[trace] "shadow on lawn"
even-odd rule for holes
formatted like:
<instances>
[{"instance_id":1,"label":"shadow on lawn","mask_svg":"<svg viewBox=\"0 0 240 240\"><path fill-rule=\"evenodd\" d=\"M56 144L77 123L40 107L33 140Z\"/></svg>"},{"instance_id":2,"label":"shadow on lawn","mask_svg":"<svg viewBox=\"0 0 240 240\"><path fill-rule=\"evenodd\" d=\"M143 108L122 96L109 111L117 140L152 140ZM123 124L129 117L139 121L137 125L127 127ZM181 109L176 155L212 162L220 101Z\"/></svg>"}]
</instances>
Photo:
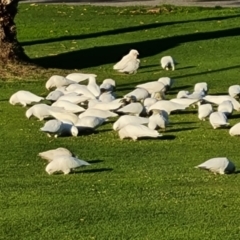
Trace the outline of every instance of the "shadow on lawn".
<instances>
[{"instance_id":1,"label":"shadow on lawn","mask_svg":"<svg viewBox=\"0 0 240 240\"><path fill-rule=\"evenodd\" d=\"M92 33L79 35L65 36L55 38L39 40L32 41L22 42L22 46L29 46L37 44L43 44L56 42L65 41L76 40L80 40L99 37L103 36L127 33L144 30L147 30L161 27L166 26L170 26L170 25L187 23L196 22L215 21L220 20L224 20L239 17L240 15L230 15L232 16L216 17L199 19L186 21L177 21L169 22L157 23L142 25L140 26L136 26L125 28L110 30L102 32Z\"/></svg>"},{"instance_id":2,"label":"shadow on lawn","mask_svg":"<svg viewBox=\"0 0 240 240\"><path fill-rule=\"evenodd\" d=\"M95 173L106 172L113 171L113 168L100 168L96 169L89 169L78 171L72 173L76 174L89 173Z\"/></svg>"},{"instance_id":3,"label":"shadow on lawn","mask_svg":"<svg viewBox=\"0 0 240 240\"><path fill-rule=\"evenodd\" d=\"M219 69L211 70L202 72L198 73L200 72L184 75L183 75L175 77L175 79L184 78L188 77L201 75L206 74L208 74L216 72L231 70L231 69L238 68L240 67L240 65L236 65L232 66ZM240 33L238 34L239 36L240 34ZM239 29L240 31L240 28Z\"/></svg>"},{"instance_id":4,"label":"shadow on lawn","mask_svg":"<svg viewBox=\"0 0 240 240\"><path fill-rule=\"evenodd\" d=\"M100 160L96 159L98 160L88 160L87 162L91 164L100 163L104 162L104 160Z\"/></svg>"},{"instance_id":5,"label":"shadow on lawn","mask_svg":"<svg viewBox=\"0 0 240 240\"><path fill-rule=\"evenodd\" d=\"M35 63L46 68L76 69L92 67L116 62L120 59L118 57L128 53L129 49L138 49L141 53L141 57L145 57L152 56L177 46L185 42L189 42L212 39L219 38L223 37L236 36L240 35L240 28L232 28L234 29L223 30L201 33L188 34L180 36L176 36L160 39L156 39L140 42L122 44L116 45L95 47L71 52L63 53L58 55L52 56L48 56L32 60Z\"/></svg>"},{"instance_id":6,"label":"shadow on lawn","mask_svg":"<svg viewBox=\"0 0 240 240\"><path fill-rule=\"evenodd\" d=\"M150 40L139 42L128 43L106 46L98 46L86 49L62 53L57 55L49 56L33 59L34 63L47 68L76 69L92 67L112 63L119 61L119 56L122 56L128 53L130 49L135 49L139 50L141 58L152 56L177 46L183 43L227 37L240 35L240 27L235 28L206 32L184 34L186 35L173 36L160 39L158 38ZM23 42L22 45L25 46L36 44L47 43L71 40L76 40L99 37L104 35L119 34L127 32L131 32L145 29L156 28L166 25L185 23L186 21L178 22L159 23L114 30L104 32L81 35L70 36L29 42ZM222 17L208 18L196 20L191 21L208 21L225 19L238 17L240 15L232 15L234 16ZM223 69L213 70L216 71L225 70ZM192 75L200 74L198 72ZM186 77L185 75L180 77Z\"/></svg>"},{"instance_id":7,"label":"shadow on lawn","mask_svg":"<svg viewBox=\"0 0 240 240\"><path fill-rule=\"evenodd\" d=\"M154 141L169 140L173 140L177 137L173 135L164 135L156 138L146 137L142 137L138 138L137 142L138 141ZM159 133L164 134L165 134L165 132L161 132ZM167 134L169 132L167 131L166 131Z\"/></svg>"},{"instance_id":8,"label":"shadow on lawn","mask_svg":"<svg viewBox=\"0 0 240 240\"><path fill-rule=\"evenodd\" d=\"M172 135L163 135L163 136L159 138L162 140L173 140L177 137L176 136ZM167 133L169 132L168 130ZM163 134L164 134L164 133L163 132Z\"/></svg>"},{"instance_id":9,"label":"shadow on lawn","mask_svg":"<svg viewBox=\"0 0 240 240\"><path fill-rule=\"evenodd\" d=\"M228 117L230 119L239 119L240 118L240 114L235 114Z\"/></svg>"}]
</instances>

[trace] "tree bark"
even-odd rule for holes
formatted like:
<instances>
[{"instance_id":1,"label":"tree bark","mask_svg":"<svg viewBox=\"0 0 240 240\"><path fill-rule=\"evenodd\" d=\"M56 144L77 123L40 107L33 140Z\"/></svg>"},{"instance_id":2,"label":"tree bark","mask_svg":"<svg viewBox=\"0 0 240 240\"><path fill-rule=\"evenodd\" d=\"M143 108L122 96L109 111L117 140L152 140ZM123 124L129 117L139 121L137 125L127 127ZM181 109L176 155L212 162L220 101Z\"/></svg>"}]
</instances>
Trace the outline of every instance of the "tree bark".
<instances>
[{"instance_id":1,"label":"tree bark","mask_svg":"<svg viewBox=\"0 0 240 240\"><path fill-rule=\"evenodd\" d=\"M28 61L28 58L26 54L25 56L24 50L21 46L17 39L17 35L16 26L14 22L14 19L17 13L18 4L19 0L0 0L0 64L2 64L8 62L23 62Z\"/></svg>"}]
</instances>

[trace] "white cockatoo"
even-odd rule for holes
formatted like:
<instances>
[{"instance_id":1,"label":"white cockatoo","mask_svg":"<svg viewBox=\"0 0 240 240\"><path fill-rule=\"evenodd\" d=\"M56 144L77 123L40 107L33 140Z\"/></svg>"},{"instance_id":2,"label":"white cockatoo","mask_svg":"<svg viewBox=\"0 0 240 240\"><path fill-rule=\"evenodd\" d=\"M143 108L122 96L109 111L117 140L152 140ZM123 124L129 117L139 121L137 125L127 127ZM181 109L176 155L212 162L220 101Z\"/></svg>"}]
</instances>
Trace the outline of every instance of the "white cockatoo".
<instances>
[{"instance_id":1,"label":"white cockatoo","mask_svg":"<svg viewBox=\"0 0 240 240\"><path fill-rule=\"evenodd\" d=\"M225 157L218 157L216 158L212 158L206 161L199 165L195 166L195 168L198 168L207 170L214 173L215 174L229 174L235 172L235 165L230 160Z\"/></svg>"},{"instance_id":2,"label":"white cockatoo","mask_svg":"<svg viewBox=\"0 0 240 240\"><path fill-rule=\"evenodd\" d=\"M146 109L145 108L141 103L137 102L133 102L116 110L117 113L132 115L138 116L142 114L145 114L146 113Z\"/></svg>"},{"instance_id":3,"label":"white cockatoo","mask_svg":"<svg viewBox=\"0 0 240 240\"><path fill-rule=\"evenodd\" d=\"M227 101L224 101L219 105L217 110L219 111L217 112L220 112L224 113L227 117L231 115L232 115L233 109L233 105L231 101L229 100L225 100Z\"/></svg>"},{"instance_id":4,"label":"white cockatoo","mask_svg":"<svg viewBox=\"0 0 240 240\"><path fill-rule=\"evenodd\" d=\"M103 110L91 108L90 108L85 111L85 112L82 113L77 117L82 118L86 116L93 116L101 118L105 118L105 119L107 118L116 117L119 115L115 113L107 110Z\"/></svg>"},{"instance_id":5,"label":"white cockatoo","mask_svg":"<svg viewBox=\"0 0 240 240\"><path fill-rule=\"evenodd\" d=\"M166 88L166 89L170 89L174 82L174 80L168 77L162 77L158 79L158 82L160 82L164 84Z\"/></svg>"},{"instance_id":6,"label":"white cockatoo","mask_svg":"<svg viewBox=\"0 0 240 240\"><path fill-rule=\"evenodd\" d=\"M210 124L211 124L214 129L218 128L225 127L229 126L228 120L225 114L221 112L212 112L209 117Z\"/></svg>"},{"instance_id":7,"label":"white cockatoo","mask_svg":"<svg viewBox=\"0 0 240 240\"><path fill-rule=\"evenodd\" d=\"M55 102L51 105L51 106L63 108L65 110L72 113L80 113L85 111L86 110L82 107L76 104L69 101L63 100L59 100Z\"/></svg>"},{"instance_id":8,"label":"white cockatoo","mask_svg":"<svg viewBox=\"0 0 240 240\"><path fill-rule=\"evenodd\" d=\"M60 97L64 95L64 93L63 92L58 90L55 90L51 92L46 96L46 100L53 101L51 102L57 101Z\"/></svg>"},{"instance_id":9,"label":"white cockatoo","mask_svg":"<svg viewBox=\"0 0 240 240\"><path fill-rule=\"evenodd\" d=\"M204 92L206 94L207 93L209 89L208 88L208 84L205 82L198 82L200 83L196 83L194 86L194 92Z\"/></svg>"},{"instance_id":10,"label":"white cockatoo","mask_svg":"<svg viewBox=\"0 0 240 240\"><path fill-rule=\"evenodd\" d=\"M149 121L149 119L147 118L136 116L126 115L121 116L115 123L114 121L113 128L116 132L117 131L124 127L125 126L129 124L147 124Z\"/></svg>"},{"instance_id":11,"label":"white cockatoo","mask_svg":"<svg viewBox=\"0 0 240 240\"><path fill-rule=\"evenodd\" d=\"M228 90L229 95L234 98L239 98L240 96L240 85L233 85L229 87Z\"/></svg>"},{"instance_id":12,"label":"white cockatoo","mask_svg":"<svg viewBox=\"0 0 240 240\"><path fill-rule=\"evenodd\" d=\"M136 88L143 88L147 90L150 94L158 92L164 92L166 91L166 87L165 86L162 82L156 81L153 81L149 82L137 85Z\"/></svg>"},{"instance_id":13,"label":"white cockatoo","mask_svg":"<svg viewBox=\"0 0 240 240\"><path fill-rule=\"evenodd\" d=\"M95 95L87 88L89 87L85 85L75 84L77 83L73 84L67 87L66 89L68 92L72 92L76 93L80 95L80 94L86 96L84 97L88 97L88 99L96 99ZM90 78L93 79L95 78Z\"/></svg>"},{"instance_id":14,"label":"white cockatoo","mask_svg":"<svg viewBox=\"0 0 240 240\"><path fill-rule=\"evenodd\" d=\"M89 97L84 95L83 95L73 92L70 93L62 96L57 100L60 101L66 101L71 102L76 104L80 104L92 98Z\"/></svg>"},{"instance_id":15,"label":"white cockatoo","mask_svg":"<svg viewBox=\"0 0 240 240\"><path fill-rule=\"evenodd\" d=\"M207 117L211 116L210 115L213 111L212 105L208 103L209 104L205 104L199 105L198 110L198 118L201 120L205 121Z\"/></svg>"},{"instance_id":16,"label":"white cockatoo","mask_svg":"<svg viewBox=\"0 0 240 240\"><path fill-rule=\"evenodd\" d=\"M96 78L94 77L89 77L89 79L87 87L90 92L96 97L100 97L99 96L101 93L100 88L96 82Z\"/></svg>"},{"instance_id":17,"label":"white cockatoo","mask_svg":"<svg viewBox=\"0 0 240 240\"><path fill-rule=\"evenodd\" d=\"M70 74L69 74L65 77L68 79L77 83L84 81L90 78L91 77L97 78L96 77L98 76L94 74L80 73L72 73Z\"/></svg>"},{"instance_id":18,"label":"white cockatoo","mask_svg":"<svg viewBox=\"0 0 240 240\"><path fill-rule=\"evenodd\" d=\"M62 109L63 108L50 106L46 104L36 104L28 109L25 114L28 119L29 119L33 116L37 118L41 121L44 119L52 117L50 110L53 111L61 111Z\"/></svg>"},{"instance_id":19,"label":"white cockatoo","mask_svg":"<svg viewBox=\"0 0 240 240\"><path fill-rule=\"evenodd\" d=\"M55 157L60 156L73 156L73 155L69 150L65 148L60 147L56 149L47 150L49 151L47 151L41 152L37 155L43 159L48 160L46 161L51 162Z\"/></svg>"},{"instance_id":20,"label":"white cockatoo","mask_svg":"<svg viewBox=\"0 0 240 240\"><path fill-rule=\"evenodd\" d=\"M199 104L201 100L200 99L184 98L174 98L169 100L172 102L174 102L179 104L186 105L189 107L192 106L195 108L195 106Z\"/></svg>"},{"instance_id":21,"label":"white cockatoo","mask_svg":"<svg viewBox=\"0 0 240 240\"><path fill-rule=\"evenodd\" d=\"M20 90L12 95L9 100L9 103L13 105L19 104L25 107L34 103L40 102L41 101L45 99L42 97L40 97L30 92L31 91Z\"/></svg>"},{"instance_id":22,"label":"white cockatoo","mask_svg":"<svg viewBox=\"0 0 240 240\"><path fill-rule=\"evenodd\" d=\"M99 101L104 102L111 102L115 100L116 99L115 94L111 91L104 91L106 92L102 92L98 99Z\"/></svg>"},{"instance_id":23,"label":"white cockatoo","mask_svg":"<svg viewBox=\"0 0 240 240\"><path fill-rule=\"evenodd\" d=\"M136 73L138 68L139 68L140 60L136 58L139 54L137 50L133 49L132 48L128 54L123 57L120 61L113 66L113 69L119 71L119 72L123 72L131 74L132 73Z\"/></svg>"},{"instance_id":24,"label":"white cockatoo","mask_svg":"<svg viewBox=\"0 0 240 240\"><path fill-rule=\"evenodd\" d=\"M60 136L69 136L71 135L76 137L77 135L78 137L78 131L77 127L71 124L72 123L62 122L58 120L54 119L55 120L50 120L46 122L42 128L40 128L41 131L47 133L48 137L54 136L56 138Z\"/></svg>"},{"instance_id":25,"label":"white cockatoo","mask_svg":"<svg viewBox=\"0 0 240 240\"><path fill-rule=\"evenodd\" d=\"M135 141L139 138L157 138L161 136L162 136L158 131L154 130L151 129L143 125L137 124L129 124L120 129L118 133L121 140L125 138L130 138L134 140Z\"/></svg>"},{"instance_id":26,"label":"white cockatoo","mask_svg":"<svg viewBox=\"0 0 240 240\"><path fill-rule=\"evenodd\" d=\"M100 86L101 93L102 92L110 91L111 92L115 89L116 85L116 81L112 79L108 78L106 80L105 78Z\"/></svg>"},{"instance_id":27,"label":"white cockatoo","mask_svg":"<svg viewBox=\"0 0 240 240\"><path fill-rule=\"evenodd\" d=\"M60 156L56 156L46 167L46 172L50 175L56 172L63 172L64 174L68 174L72 171L71 170L82 166L86 166L90 165L88 162L81 160L75 157L65 155L61 156L60 154Z\"/></svg>"},{"instance_id":28,"label":"white cockatoo","mask_svg":"<svg viewBox=\"0 0 240 240\"><path fill-rule=\"evenodd\" d=\"M146 89L142 88L137 88L132 91L128 93L123 97L126 98L130 98L135 100L133 101L138 101L146 99L148 97L150 97L150 95L148 91Z\"/></svg>"},{"instance_id":29,"label":"white cockatoo","mask_svg":"<svg viewBox=\"0 0 240 240\"><path fill-rule=\"evenodd\" d=\"M233 107L236 111L240 111L240 103L234 98L228 95L207 95L202 99L206 102L213 103L217 105L220 105L223 101L230 100L232 102L233 106Z\"/></svg>"},{"instance_id":30,"label":"white cockatoo","mask_svg":"<svg viewBox=\"0 0 240 240\"><path fill-rule=\"evenodd\" d=\"M167 100L162 100L158 101L152 105L148 108L148 111L151 111L153 109L165 110L170 116L171 112L181 110L185 110L188 106L189 105L185 105L177 103Z\"/></svg>"},{"instance_id":31,"label":"white cockatoo","mask_svg":"<svg viewBox=\"0 0 240 240\"><path fill-rule=\"evenodd\" d=\"M92 116L86 116L82 118L78 120L78 121L75 125L76 127L85 128L85 127L88 128L95 129L103 124L106 120L107 119L103 118Z\"/></svg>"},{"instance_id":32,"label":"white cockatoo","mask_svg":"<svg viewBox=\"0 0 240 240\"><path fill-rule=\"evenodd\" d=\"M231 127L229 131L229 134L232 136L240 136L240 123L237 123Z\"/></svg>"},{"instance_id":33,"label":"white cockatoo","mask_svg":"<svg viewBox=\"0 0 240 240\"><path fill-rule=\"evenodd\" d=\"M168 114L166 118L162 112L162 110L152 110L152 114L149 118L148 128L156 130L160 128L164 130L165 130L167 125L168 125Z\"/></svg>"},{"instance_id":34,"label":"white cockatoo","mask_svg":"<svg viewBox=\"0 0 240 240\"><path fill-rule=\"evenodd\" d=\"M73 124L74 126L75 122L76 124L78 120L78 116L73 113L70 112L65 110L66 109L55 110L57 109L49 109L49 114L54 118L62 122L69 122Z\"/></svg>"},{"instance_id":35,"label":"white cockatoo","mask_svg":"<svg viewBox=\"0 0 240 240\"><path fill-rule=\"evenodd\" d=\"M160 63L162 68L166 70L172 69L170 70L174 71L175 70L175 66L176 62L173 58L174 57L169 56L165 56L161 58Z\"/></svg>"},{"instance_id":36,"label":"white cockatoo","mask_svg":"<svg viewBox=\"0 0 240 240\"><path fill-rule=\"evenodd\" d=\"M64 77L59 75L54 75L52 76L48 79L48 80L45 85L46 89L49 90L55 88L61 87L63 86L67 86L71 84L75 83L75 82Z\"/></svg>"}]
</instances>

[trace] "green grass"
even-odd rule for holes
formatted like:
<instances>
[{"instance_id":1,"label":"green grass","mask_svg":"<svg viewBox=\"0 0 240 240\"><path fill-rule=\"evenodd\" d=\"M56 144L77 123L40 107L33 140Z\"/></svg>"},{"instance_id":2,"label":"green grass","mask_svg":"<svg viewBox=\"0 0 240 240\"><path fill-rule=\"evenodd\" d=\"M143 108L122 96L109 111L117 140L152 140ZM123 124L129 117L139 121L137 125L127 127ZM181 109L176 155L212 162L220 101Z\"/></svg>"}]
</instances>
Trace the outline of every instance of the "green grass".
<instances>
[{"instance_id":1,"label":"green grass","mask_svg":"<svg viewBox=\"0 0 240 240\"><path fill-rule=\"evenodd\" d=\"M190 109L183 114L170 115L171 124L160 140L121 141L116 132L112 131L112 122L100 127L97 134L75 138L66 138L50 139L38 129L44 124L34 119L29 120L24 116L26 108L10 105L7 100L14 92L23 89L45 97L48 93L44 86L50 74L66 75L71 72L89 72L97 74L99 83L106 78L114 78L117 83L117 95L121 96L134 88L136 84L158 79L164 76L172 77L176 82L166 97L173 98L180 89L192 91L195 83L205 80L209 85L209 94L220 93L226 94L230 85L239 84L240 65L239 60L239 9L226 9L180 8L168 6L156 7L155 13L144 7L119 8L82 6L34 5L21 4L16 20L19 39L28 55L38 64L49 69L30 74L28 78L20 74L11 79L2 78L0 85L0 111L1 115L0 128L1 132L0 145L1 170L0 174L1 192L0 239L136 239L218 239L239 239L240 229L239 225L240 195L239 188L240 180L238 174L219 176L192 168L196 165L212 157L225 156L231 159L239 169L239 138L230 137L227 129L213 130L208 121L200 122L197 117L197 110ZM91 162L91 166L76 170L75 174L49 176L45 171L46 163L36 156L39 152L58 147L67 147L82 159ZM136 75L121 75L112 70L113 65L132 48L136 49L140 52L141 67ZM179 63L175 72L164 72L159 65L159 59L165 55L173 55ZM239 121L239 113L235 112L229 120L231 126Z\"/></svg>"}]
</instances>

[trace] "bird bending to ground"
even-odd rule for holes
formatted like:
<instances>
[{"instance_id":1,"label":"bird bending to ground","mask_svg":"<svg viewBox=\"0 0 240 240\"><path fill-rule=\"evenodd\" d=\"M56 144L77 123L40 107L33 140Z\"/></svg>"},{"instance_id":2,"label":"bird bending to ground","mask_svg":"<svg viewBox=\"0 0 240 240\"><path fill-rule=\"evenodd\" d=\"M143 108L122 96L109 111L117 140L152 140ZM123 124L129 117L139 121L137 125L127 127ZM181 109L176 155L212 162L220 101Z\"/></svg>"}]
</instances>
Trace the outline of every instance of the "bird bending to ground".
<instances>
[{"instance_id":1,"label":"bird bending to ground","mask_svg":"<svg viewBox=\"0 0 240 240\"><path fill-rule=\"evenodd\" d=\"M230 128L229 133L231 136L240 136L240 123L236 123L235 125Z\"/></svg>"},{"instance_id":2,"label":"bird bending to ground","mask_svg":"<svg viewBox=\"0 0 240 240\"><path fill-rule=\"evenodd\" d=\"M150 129L147 127L143 125L137 124L129 124L120 129L118 133L121 140L125 138L130 138L134 140L135 141L139 138L157 138L161 136L162 136L158 131Z\"/></svg>"},{"instance_id":3,"label":"bird bending to ground","mask_svg":"<svg viewBox=\"0 0 240 240\"><path fill-rule=\"evenodd\" d=\"M239 99L240 95L240 85L233 85L229 87L228 92L231 97Z\"/></svg>"},{"instance_id":4,"label":"bird bending to ground","mask_svg":"<svg viewBox=\"0 0 240 240\"><path fill-rule=\"evenodd\" d=\"M210 123L214 129L222 127L226 127L229 126L228 120L225 114L221 112L214 112L210 114L209 119Z\"/></svg>"},{"instance_id":5,"label":"bird bending to ground","mask_svg":"<svg viewBox=\"0 0 240 240\"><path fill-rule=\"evenodd\" d=\"M60 156L73 156L73 155L69 150L65 148L60 147L56 149L47 150L49 151L47 151L41 152L37 155L43 159L48 160L46 161L51 162L55 157Z\"/></svg>"},{"instance_id":6,"label":"bird bending to ground","mask_svg":"<svg viewBox=\"0 0 240 240\"><path fill-rule=\"evenodd\" d=\"M40 97L28 91L22 90L20 90L12 95L9 100L9 103L13 105L19 104L23 106L23 107L27 107L26 106L34 103L39 102L45 98L41 97Z\"/></svg>"},{"instance_id":7,"label":"bird bending to ground","mask_svg":"<svg viewBox=\"0 0 240 240\"><path fill-rule=\"evenodd\" d=\"M124 127L125 126L131 124L147 124L149 121L149 119L147 118L136 116L126 115L124 115L120 117L113 125L113 130L117 131Z\"/></svg>"},{"instance_id":8,"label":"bird bending to ground","mask_svg":"<svg viewBox=\"0 0 240 240\"><path fill-rule=\"evenodd\" d=\"M162 68L167 70L172 69L173 72L175 70L175 66L176 62L171 56L165 56L163 57L162 57L160 61Z\"/></svg>"},{"instance_id":9,"label":"bird bending to ground","mask_svg":"<svg viewBox=\"0 0 240 240\"><path fill-rule=\"evenodd\" d=\"M205 121L208 116L209 118L209 116L213 111L212 105L210 104L203 104L199 106L198 109L198 118L201 120Z\"/></svg>"},{"instance_id":10,"label":"bird bending to ground","mask_svg":"<svg viewBox=\"0 0 240 240\"><path fill-rule=\"evenodd\" d=\"M59 136L67 136L71 135L74 136L78 136L78 131L77 127L73 125L70 123L64 122L64 123L58 120L50 120L46 122L42 128L39 129L43 132L46 132L49 137L51 137L53 134L56 139Z\"/></svg>"},{"instance_id":11,"label":"bird bending to ground","mask_svg":"<svg viewBox=\"0 0 240 240\"><path fill-rule=\"evenodd\" d=\"M235 172L235 165L225 157L217 157L219 158L214 158L210 159L199 165L194 167L197 168L204 169L212 172L215 174L219 173L220 174L224 174L228 173L229 174Z\"/></svg>"},{"instance_id":12,"label":"bird bending to ground","mask_svg":"<svg viewBox=\"0 0 240 240\"><path fill-rule=\"evenodd\" d=\"M55 88L61 87L63 86L67 86L71 84L75 83L75 82L64 77L59 75L54 75L52 76L48 79L48 80L45 85L46 89L49 90Z\"/></svg>"},{"instance_id":13,"label":"bird bending to ground","mask_svg":"<svg viewBox=\"0 0 240 240\"><path fill-rule=\"evenodd\" d=\"M63 172L64 174L68 174L72 171L71 170L82 166L86 166L91 165L87 162L74 157L66 155L62 156L56 156L47 166L45 170L50 175L56 172Z\"/></svg>"}]
</instances>

